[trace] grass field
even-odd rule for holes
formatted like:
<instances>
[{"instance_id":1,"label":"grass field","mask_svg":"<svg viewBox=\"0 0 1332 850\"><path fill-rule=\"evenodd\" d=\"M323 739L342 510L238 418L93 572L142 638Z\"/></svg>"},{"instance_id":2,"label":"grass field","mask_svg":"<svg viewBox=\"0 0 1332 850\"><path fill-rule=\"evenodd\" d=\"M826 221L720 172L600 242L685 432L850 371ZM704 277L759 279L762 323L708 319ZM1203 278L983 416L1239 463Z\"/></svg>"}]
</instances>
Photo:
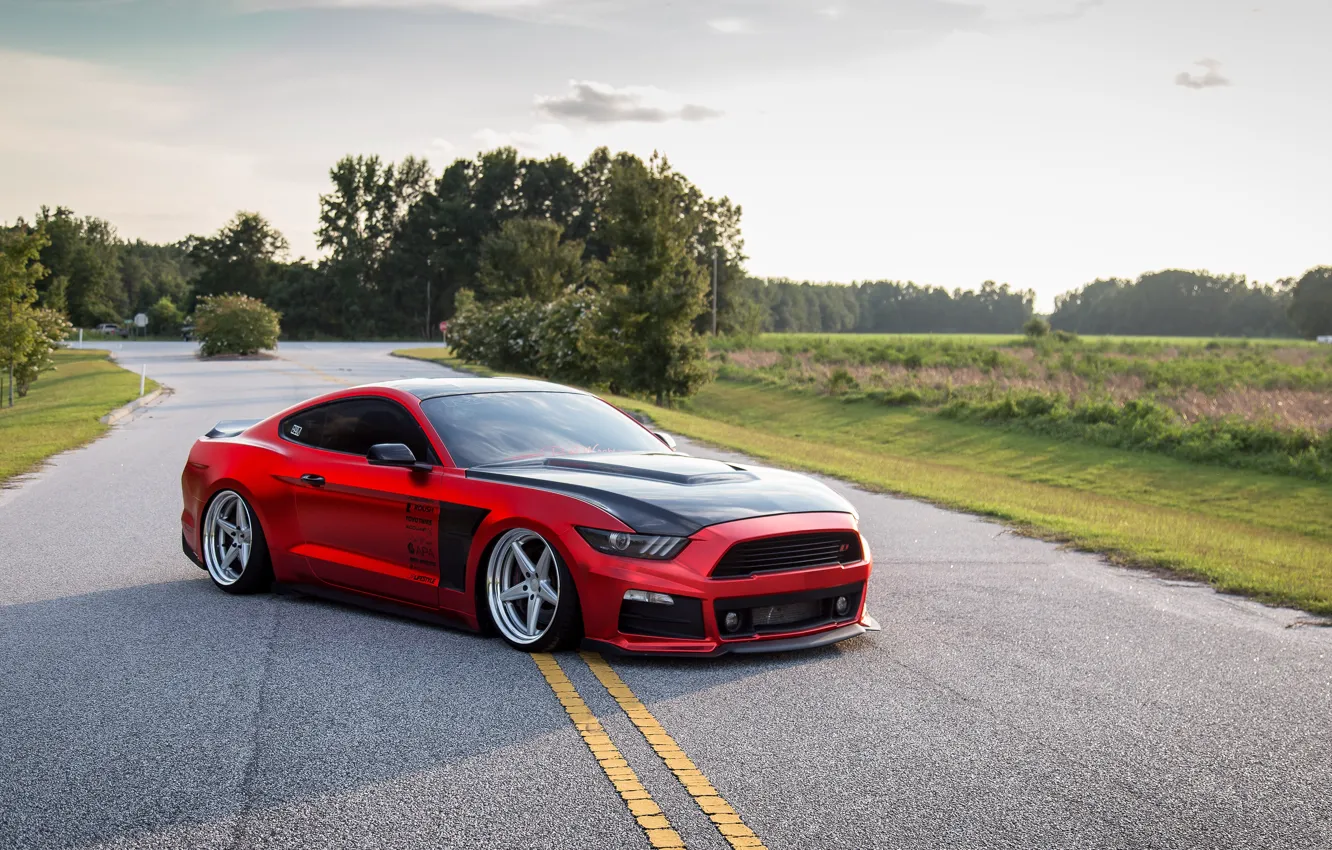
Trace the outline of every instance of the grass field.
<instances>
[{"instance_id":1,"label":"grass field","mask_svg":"<svg viewBox=\"0 0 1332 850\"><path fill-rule=\"evenodd\" d=\"M666 430L782 465L831 475L877 491L901 494L1004 520L1026 533L1067 542L1129 565L1163 568L1207 581L1221 589L1332 616L1332 486L1287 476L1201 465L1149 453L1128 451L943 419L924 410L845 400L773 385L719 379L678 409L668 410L634 399L613 398L623 407L648 414ZM400 353L459 366L440 349L419 349Z\"/></svg>"},{"instance_id":2,"label":"grass field","mask_svg":"<svg viewBox=\"0 0 1332 850\"><path fill-rule=\"evenodd\" d=\"M116 366L103 352L62 350L53 354L57 370L44 373L33 383L27 396L15 399L15 408L0 408L0 486L19 475L32 470L51 455L85 444L104 433L109 427L99 421L100 417L137 397L140 377ZM156 389L156 383L149 380L147 390Z\"/></svg>"},{"instance_id":3,"label":"grass field","mask_svg":"<svg viewBox=\"0 0 1332 850\"><path fill-rule=\"evenodd\" d=\"M851 333L841 334L815 333L764 333L755 338L761 347L790 344L800 347L820 340L859 343L877 343L907 340L927 340L943 343L991 346L1021 344L1026 338L1019 334L959 334L937 333L902 334ZM1205 347L1210 344L1232 347L1315 347L1316 342L1279 338L1262 338L1240 339L1224 337L1124 336L1088 335L1081 338L1084 342L1097 345L1159 345L1177 347Z\"/></svg>"},{"instance_id":4,"label":"grass field","mask_svg":"<svg viewBox=\"0 0 1332 850\"><path fill-rule=\"evenodd\" d=\"M926 410L947 418L1114 447L1150 451L1190 461L1282 473L1332 483L1332 347L1294 340L1226 340L1111 337L1082 338L1057 334L1033 341L1019 337L771 334L749 339L724 338L712 342L712 354L721 379L798 389L811 394Z\"/></svg>"}]
</instances>

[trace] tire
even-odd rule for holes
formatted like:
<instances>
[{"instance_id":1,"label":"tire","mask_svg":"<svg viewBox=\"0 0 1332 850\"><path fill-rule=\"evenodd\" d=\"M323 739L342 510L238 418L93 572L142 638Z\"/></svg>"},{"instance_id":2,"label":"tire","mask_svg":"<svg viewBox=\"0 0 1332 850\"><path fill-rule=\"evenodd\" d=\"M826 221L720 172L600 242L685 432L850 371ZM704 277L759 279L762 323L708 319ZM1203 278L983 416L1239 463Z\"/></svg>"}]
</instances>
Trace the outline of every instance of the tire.
<instances>
[{"instance_id":1,"label":"tire","mask_svg":"<svg viewBox=\"0 0 1332 850\"><path fill-rule=\"evenodd\" d=\"M240 494L232 490L221 490L212 497L205 512L200 546L205 568L215 585L227 593L242 595L265 591L270 587L273 577L271 560L262 528L254 511Z\"/></svg>"},{"instance_id":2,"label":"tire","mask_svg":"<svg viewBox=\"0 0 1332 850\"><path fill-rule=\"evenodd\" d=\"M525 652L545 652L574 648L582 635L582 619L579 598L570 572L553 546L538 533L524 527L505 531L492 546L483 577L486 608L495 629L510 646Z\"/></svg>"}]
</instances>

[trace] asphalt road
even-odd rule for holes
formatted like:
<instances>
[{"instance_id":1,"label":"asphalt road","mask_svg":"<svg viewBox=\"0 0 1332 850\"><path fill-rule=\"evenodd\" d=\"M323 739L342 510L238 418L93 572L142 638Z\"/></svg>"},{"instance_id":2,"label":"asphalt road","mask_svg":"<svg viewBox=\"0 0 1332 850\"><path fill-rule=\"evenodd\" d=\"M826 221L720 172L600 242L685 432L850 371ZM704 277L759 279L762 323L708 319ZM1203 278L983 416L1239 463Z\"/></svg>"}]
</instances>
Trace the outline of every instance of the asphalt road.
<instances>
[{"instance_id":1,"label":"asphalt road","mask_svg":"<svg viewBox=\"0 0 1332 850\"><path fill-rule=\"evenodd\" d=\"M433 365L388 358L389 344L284 344L279 360L199 363L187 344L124 344L120 360L175 389L173 395L0 497L0 847L364 847L643 848L649 844L531 658L491 640L295 595L234 598L219 592L179 551L179 472L191 442L218 419L257 417L342 384L443 372ZM612 667L769 848L1026 847L1330 847L1332 837L1332 632L1302 617L1021 538L979 519L833 484L857 505L877 562L868 600L885 630L820 651L700 662L614 661ZM690 849L728 846L580 658L570 653L559 664Z\"/></svg>"}]
</instances>

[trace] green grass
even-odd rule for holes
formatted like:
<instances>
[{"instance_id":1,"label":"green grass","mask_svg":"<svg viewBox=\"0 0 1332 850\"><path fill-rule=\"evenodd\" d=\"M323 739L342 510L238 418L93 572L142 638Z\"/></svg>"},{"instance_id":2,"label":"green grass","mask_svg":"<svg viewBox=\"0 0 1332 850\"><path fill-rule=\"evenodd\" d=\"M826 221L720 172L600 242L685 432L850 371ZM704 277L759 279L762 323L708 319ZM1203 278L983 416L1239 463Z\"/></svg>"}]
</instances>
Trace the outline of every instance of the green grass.
<instances>
[{"instance_id":1,"label":"green grass","mask_svg":"<svg viewBox=\"0 0 1332 850\"><path fill-rule=\"evenodd\" d=\"M0 486L17 475L31 471L47 458L57 453L86 444L106 431L110 427L99 422L100 417L137 397L140 377L114 365L103 352L62 350L54 354L56 370L43 373L32 385L26 398L15 397L15 408L0 408ZM148 381L146 391L157 388L156 382Z\"/></svg>"},{"instance_id":2,"label":"green grass","mask_svg":"<svg viewBox=\"0 0 1332 850\"><path fill-rule=\"evenodd\" d=\"M1153 451L1191 461L1332 481L1332 349L1298 341L1195 340L1182 344L1159 338L1073 338L1056 335L1033 341L1013 337L852 335L839 336L793 334L712 340L711 347L720 378L836 396L867 396L883 404L923 408L953 419L1114 447Z\"/></svg>"},{"instance_id":3,"label":"green grass","mask_svg":"<svg viewBox=\"0 0 1332 850\"><path fill-rule=\"evenodd\" d=\"M1289 477L1199 465L1157 455L1068 442L935 417L924 411L833 399L774 386L718 380L678 409L666 410L637 399L611 398L620 406L650 415L664 429L781 465L831 475L876 491L902 494L944 506L1001 519L1026 533L1106 554L1121 564L1165 569L1207 581L1219 589L1332 616L1332 487ZM397 352L459 368L463 365L438 348Z\"/></svg>"},{"instance_id":4,"label":"green grass","mask_svg":"<svg viewBox=\"0 0 1332 850\"><path fill-rule=\"evenodd\" d=\"M877 344L914 340L929 340L964 345L1008 345L1022 342L1026 338L1018 334L969 334L923 333L898 334L884 333L764 333L751 340L739 338L722 338L723 342L730 339L741 345L763 348L778 346L803 346L821 340L852 344L862 343ZM1316 346L1312 341L1284 338L1261 338L1136 336L1087 335L1080 338L1086 343L1116 345L1157 345L1175 347L1205 346L1210 343L1228 347L1268 346L1283 347L1295 347Z\"/></svg>"}]
</instances>

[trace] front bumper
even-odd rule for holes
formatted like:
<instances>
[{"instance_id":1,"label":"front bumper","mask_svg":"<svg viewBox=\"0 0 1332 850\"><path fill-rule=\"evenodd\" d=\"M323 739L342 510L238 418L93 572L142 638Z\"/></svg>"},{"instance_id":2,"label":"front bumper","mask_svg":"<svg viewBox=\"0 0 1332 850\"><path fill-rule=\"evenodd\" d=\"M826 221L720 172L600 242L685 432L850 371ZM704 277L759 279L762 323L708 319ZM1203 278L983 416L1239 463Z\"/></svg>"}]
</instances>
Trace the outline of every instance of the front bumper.
<instances>
[{"instance_id":1,"label":"front bumper","mask_svg":"<svg viewBox=\"0 0 1332 850\"><path fill-rule=\"evenodd\" d=\"M609 654L711 657L731 653L781 652L823 646L865 633L865 594L872 567L869 557L850 563L729 578L708 577L720 557L732 544L760 537L816 531L855 531L854 521L849 515L816 513L747 519L705 528L697 534L677 559L670 562L640 561L603 555L585 546L574 554L580 569L579 592L584 601L585 645ZM623 601L624 592L630 589L669 594L677 601L671 606ZM735 613L731 628L725 627L727 613ZM839 614L836 602L845 597L845 607Z\"/></svg>"}]
</instances>

